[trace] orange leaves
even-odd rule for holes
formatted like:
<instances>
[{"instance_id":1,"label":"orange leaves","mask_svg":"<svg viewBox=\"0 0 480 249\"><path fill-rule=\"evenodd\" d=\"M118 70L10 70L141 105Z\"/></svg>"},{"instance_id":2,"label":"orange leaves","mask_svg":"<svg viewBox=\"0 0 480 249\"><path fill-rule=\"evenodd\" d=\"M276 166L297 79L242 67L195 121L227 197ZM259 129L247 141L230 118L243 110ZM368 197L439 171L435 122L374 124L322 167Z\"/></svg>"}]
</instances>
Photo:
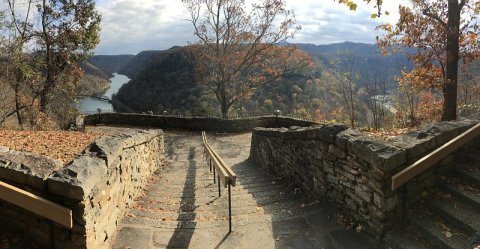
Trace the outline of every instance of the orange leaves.
<instances>
[{"instance_id":1,"label":"orange leaves","mask_svg":"<svg viewBox=\"0 0 480 249\"><path fill-rule=\"evenodd\" d=\"M442 113L443 100L436 99L431 92L423 92L422 94L421 92L419 99L419 103L417 113L417 118L421 121L439 121Z\"/></svg>"},{"instance_id":2,"label":"orange leaves","mask_svg":"<svg viewBox=\"0 0 480 249\"><path fill-rule=\"evenodd\" d=\"M426 65L426 66L414 68L412 71L408 72L402 71L402 76L398 80L400 85L407 85L414 88L419 90L426 89L437 88L441 87L444 83L443 72L441 67L436 65Z\"/></svg>"},{"instance_id":3,"label":"orange leaves","mask_svg":"<svg viewBox=\"0 0 480 249\"><path fill-rule=\"evenodd\" d=\"M0 145L8 147L13 150L28 152L47 156L61 161L64 163L70 162L74 157L80 153L92 142L103 135L99 133L55 131L22 131L0 130Z\"/></svg>"}]
</instances>

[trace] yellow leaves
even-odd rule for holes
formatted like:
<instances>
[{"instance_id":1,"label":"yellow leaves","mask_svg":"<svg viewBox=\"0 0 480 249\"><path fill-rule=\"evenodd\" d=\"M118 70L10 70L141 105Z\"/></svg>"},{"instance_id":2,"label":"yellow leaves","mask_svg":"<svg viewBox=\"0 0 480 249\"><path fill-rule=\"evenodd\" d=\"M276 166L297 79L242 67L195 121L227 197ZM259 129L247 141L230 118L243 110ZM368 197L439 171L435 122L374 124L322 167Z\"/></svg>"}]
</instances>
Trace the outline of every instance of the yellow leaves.
<instances>
[{"instance_id":1,"label":"yellow leaves","mask_svg":"<svg viewBox=\"0 0 480 249\"><path fill-rule=\"evenodd\" d=\"M352 1L348 0L339 0L339 3L343 3L344 4L348 7L349 7L350 10L355 11L357 8L357 4Z\"/></svg>"}]
</instances>

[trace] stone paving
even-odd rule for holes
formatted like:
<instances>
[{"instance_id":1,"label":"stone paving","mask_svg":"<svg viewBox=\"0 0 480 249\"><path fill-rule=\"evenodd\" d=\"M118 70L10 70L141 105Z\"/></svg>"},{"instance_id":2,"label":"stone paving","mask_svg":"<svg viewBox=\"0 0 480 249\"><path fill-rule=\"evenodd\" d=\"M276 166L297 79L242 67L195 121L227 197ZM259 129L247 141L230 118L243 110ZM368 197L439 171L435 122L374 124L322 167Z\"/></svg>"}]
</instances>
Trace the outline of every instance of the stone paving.
<instances>
[{"instance_id":1,"label":"stone paving","mask_svg":"<svg viewBox=\"0 0 480 249\"><path fill-rule=\"evenodd\" d=\"M251 133L226 135L211 133L207 134L210 144L238 175L237 186L232 188L233 233L228 233L228 209L227 190L222 187L222 196L218 197L218 186L213 183L213 177L204 159L200 132L167 131L165 136L166 150L166 166L158 170L145 188L145 192L127 212L118 232L113 248L117 249L134 248L300 248L322 248L326 249L343 248L385 248L374 239L363 233L347 230L336 223L337 210L327 202L312 198L289 185L269 175L259 166L251 165L246 161L249 156Z\"/></svg>"}]
</instances>

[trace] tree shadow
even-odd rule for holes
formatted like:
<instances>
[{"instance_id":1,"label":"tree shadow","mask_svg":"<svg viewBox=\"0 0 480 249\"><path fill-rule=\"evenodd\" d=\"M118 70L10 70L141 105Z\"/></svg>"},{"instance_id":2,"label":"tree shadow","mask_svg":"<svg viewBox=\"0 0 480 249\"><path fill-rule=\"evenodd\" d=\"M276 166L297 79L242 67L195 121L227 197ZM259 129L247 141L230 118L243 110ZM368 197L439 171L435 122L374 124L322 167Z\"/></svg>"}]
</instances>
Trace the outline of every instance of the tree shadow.
<instances>
[{"instance_id":1,"label":"tree shadow","mask_svg":"<svg viewBox=\"0 0 480 249\"><path fill-rule=\"evenodd\" d=\"M318 209L321 209L323 205L314 200L309 196L305 196L293 185L288 182L272 175L264 168L258 167L246 160L242 162L232 166L232 168L239 176L237 179L239 185L243 186L247 192L252 196L257 205L263 213L265 217L269 217L271 219L264 222L270 222L273 239L275 244L275 248L315 248L315 242L303 235L309 227L302 214Z\"/></svg>"},{"instance_id":2,"label":"tree shadow","mask_svg":"<svg viewBox=\"0 0 480 249\"><path fill-rule=\"evenodd\" d=\"M196 174L195 151L195 147L190 147L188 158L188 167L181 199L182 199L179 211L178 222L177 226L174 231L168 243L167 248L188 248L190 244L194 232L196 227L196 222L194 221L196 217L195 206L195 187L196 179L195 181Z\"/></svg>"}]
</instances>

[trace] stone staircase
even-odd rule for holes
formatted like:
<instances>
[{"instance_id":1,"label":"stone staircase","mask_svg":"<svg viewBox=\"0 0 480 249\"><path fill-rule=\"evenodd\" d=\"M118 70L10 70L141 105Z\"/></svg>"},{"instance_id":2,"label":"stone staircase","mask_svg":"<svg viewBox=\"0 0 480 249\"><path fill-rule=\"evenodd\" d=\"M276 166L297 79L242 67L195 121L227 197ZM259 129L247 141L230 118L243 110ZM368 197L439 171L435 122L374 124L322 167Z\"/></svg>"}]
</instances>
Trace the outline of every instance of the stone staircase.
<instances>
[{"instance_id":1,"label":"stone staircase","mask_svg":"<svg viewBox=\"0 0 480 249\"><path fill-rule=\"evenodd\" d=\"M425 193L424 198L417 204L409 210L409 221L406 229L397 229L388 233L385 239L394 249L432 248L461 249L469 248L471 238L474 233L480 230L480 162L469 162L460 164L445 176L441 178L441 180L431 192Z\"/></svg>"},{"instance_id":2,"label":"stone staircase","mask_svg":"<svg viewBox=\"0 0 480 249\"><path fill-rule=\"evenodd\" d=\"M209 244L221 240L228 232L228 190L221 185L221 198L218 194L218 182L214 185L213 176L203 157L203 150L200 135L196 134L195 139L171 135L166 137L166 166L155 173L148 185L144 186L144 192L127 211L114 244L113 248L214 248L217 244ZM239 148L224 142L221 146L212 139L213 146L237 174L237 185L231 189L232 195L232 209L233 237L248 234L252 237L251 244L223 245L227 248L249 248L257 244L262 248L271 248L282 245L282 239L301 238L301 248L318 248L319 244L313 239L304 236L307 232L309 225L303 216L319 209L324 203L303 194L297 189L266 174L261 168L253 167L245 161L249 154L248 143ZM269 233L274 241L274 245L255 240L256 235L265 237L263 233ZM238 238L242 244L247 238Z\"/></svg>"},{"instance_id":3,"label":"stone staircase","mask_svg":"<svg viewBox=\"0 0 480 249\"><path fill-rule=\"evenodd\" d=\"M228 226L228 202L226 188L221 187L221 197L218 196L218 185L213 183L213 177L206 166L202 165L190 170L190 174L198 175L183 177L178 175L175 169L167 169L163 172L156 174L152 182L168 183L149 187L145 195L139 198L134 206L129 210L125 224L143 224L158 228L201 228L224 227ZM258 176L254 169L247 169L236 172L239 179L236 187L232 188L233 203L232 212L232 219L235 226L275 220L287 220L312 210L317 207L310 199L303 197L300 193L292 192L289 187L263 175ZM244 178L249 180L240 180Z\"/></svg>"}]
</instances>

